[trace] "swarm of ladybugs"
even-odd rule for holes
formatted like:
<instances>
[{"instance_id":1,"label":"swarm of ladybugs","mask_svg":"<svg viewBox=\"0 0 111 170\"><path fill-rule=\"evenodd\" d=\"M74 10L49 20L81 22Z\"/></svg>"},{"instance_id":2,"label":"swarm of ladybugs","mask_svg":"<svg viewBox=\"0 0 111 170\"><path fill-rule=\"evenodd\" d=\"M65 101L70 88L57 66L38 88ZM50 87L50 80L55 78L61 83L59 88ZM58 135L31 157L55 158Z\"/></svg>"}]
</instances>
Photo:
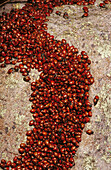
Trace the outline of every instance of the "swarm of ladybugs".
<instances>
[{"instance_id":1,"label":"swarm of ladybugs","mask_svg":"<svg viewBox=\"0 0 111 170\"><path fill-rule=\"evenodd\" d=\"M14 170L55 170L68 170L75 165L73 158L81 141L81 136L86 123L90 121L92 114L91 110L92 106L88 99L89 95L89 86L94 83L94 79L90 73L90 68L88 67L91 63L85 51L82 51L78 56L78 49L73 46L69 46L65 39L61 41L54 40L54 36L50 35L45 29L47 30L47 25L43 23L47 21L46 16L50 16L54 7L63 5L76 3L78 5L93 5L96 0L84 0L80 1L72 0L56 0L56 2L52 0L28 0L29 4L26 4L22 9L16 10L11 10L11 12L6 14L4 13L0 19L2 25L1 38L2 42L1 49L0 67L3 68L8 64L13 64L15 67L8 69L8 75L16 71L20 71L24 77L24 81L30 82L30 78L28 75L32 68L38 69L39 72L43 71L40 75L40 79L31 83L32 94L29 100L33 103L30 111L34 119L29 122L29 126L34 126L34 128L26 133L27 137L26 144L21 142L19 150L20 155L14 157L13 161L6 162L6 160L2 159L0 164L0 168L7 170L11 168ZM82 17L88 17L88 8L83 6L84 14ZM104 8L106 4L110 3L111 0L106 0L98 6ZM100 98L96 95L93 101L95 106ZM67 11L63 15L64 20L69 18ZM90 135L94 133L90 129L85 132ZM61 15L61 11L56 11L56 15ZM14 65L20 62L23 64Z\"/></svg>"}]
</instances>

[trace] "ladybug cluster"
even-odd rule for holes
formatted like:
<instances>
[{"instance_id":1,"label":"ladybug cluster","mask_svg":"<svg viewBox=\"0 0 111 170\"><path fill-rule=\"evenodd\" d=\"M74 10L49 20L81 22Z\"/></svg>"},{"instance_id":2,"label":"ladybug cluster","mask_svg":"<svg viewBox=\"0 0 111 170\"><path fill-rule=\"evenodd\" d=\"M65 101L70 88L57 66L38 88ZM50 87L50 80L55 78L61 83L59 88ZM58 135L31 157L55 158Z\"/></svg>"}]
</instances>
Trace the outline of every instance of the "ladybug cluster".
<instances>
[{"instance_id":1,"label":"ladybug cluster","mask_svg":"<svg viewBox=\"0 0 111 170\"><path fill-rule=\"evenodd\" d=\"M89 122L92 115L91 110L92 106L89 100L89 92L90 85L94 83L94 79L91 74L89 66L91 62L86 52L82 51L79 55L78 49L68 44L65 39L61 41L53 39L55 37L47 32L46 16L49 16L52 12L54 7L63 5L64 4L72 4L77 3L78 5L82 5L94 4L94 0L85 1L67 0L33 0L28 3L21 9L12 9L10 13L3 13L0 19L1 25L1 48L0 67L3 68L12 63L12 67L8 71L8 75L18 71L23 75L24 81L31 82L29 74L32 68L42 72L40 75L40 79L30 83L31 85L32 93L29 99L32 103L32 107L30 111L34 119L29 122L29 126L33 126L32 130L26 131L27 138L26 143L21 143L18 150L20 154L14 157L13 162L1 159L0 167L5 170L9 170L11 168L13 170L68 170L74 166L74 160L73 158L78 148L81 141L81 135L86 123ZM83 12L87 13L88 11L85 7ZM88 135L93 133L88 131Z\"/></svg>"}]
</instances>

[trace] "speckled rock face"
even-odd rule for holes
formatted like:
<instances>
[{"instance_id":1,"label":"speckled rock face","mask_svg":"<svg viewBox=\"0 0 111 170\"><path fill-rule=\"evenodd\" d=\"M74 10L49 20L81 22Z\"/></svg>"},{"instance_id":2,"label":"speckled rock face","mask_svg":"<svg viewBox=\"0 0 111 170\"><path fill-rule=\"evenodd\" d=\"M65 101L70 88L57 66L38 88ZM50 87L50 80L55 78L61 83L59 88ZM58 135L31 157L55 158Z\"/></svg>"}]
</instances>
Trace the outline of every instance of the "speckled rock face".
<instances>
[{"instance_id":1,"label":"speckled rock face","mask_svg":"<svg viewBox=\"0 0 111 170\"><path fill-rule=\"evenodd\" d=\"M92 117L90 123L87 124L84 130L82 137L82 141L78 150L75 156L75 166L73 170L111 170L111 4L108 4L106 9L100 9L98 6L100 1L99 0L93 5L89 6L89 16L86 18L80 18L83 14L82 6L72 5L73 6L68 5L60 7L56 7L53 12L48 19L48 28L47 32L54 35L55 39L59 40L66 39L69 44L75 46L81 52L82 50L86 51L88 55L92 62L91 65L91 72L95 80L94 84L90 88L90 100L93 104L93 99L97 94L100 98L97 105L92 107ZM26 130L31 129L28 124L32 117L30 111L31 107L29 99L31 93L30 84L31 81L38 79L38 72L34 70L30 73L32 80L28 83L24 82L21 73L16 73L8 75L7 72L11 65L4 68L0 70L0 107L1 111L0 116L0 158L3 158L7 160L12 160L14 156L18 154L18 148L21 142L25 141ZM91 135L86 134L85 132L88 128L95 132ZM64 19L63 15L66 11L69 15L69 19ZM22 7L24 4L13 4L18 8ZM57 10L61 11L61 16L56 15Z\"/></svg>"}]
</instances>

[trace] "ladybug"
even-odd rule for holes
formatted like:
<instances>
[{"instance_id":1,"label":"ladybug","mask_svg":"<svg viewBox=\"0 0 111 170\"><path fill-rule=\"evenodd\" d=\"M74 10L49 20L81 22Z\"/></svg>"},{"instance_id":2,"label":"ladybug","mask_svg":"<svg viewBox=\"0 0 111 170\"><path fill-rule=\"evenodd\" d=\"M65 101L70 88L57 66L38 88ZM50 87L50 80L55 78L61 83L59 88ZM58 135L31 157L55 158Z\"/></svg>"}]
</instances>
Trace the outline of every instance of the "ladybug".
<instances>
[{"instance_id":1,"label":"ladybug","mask_svg":"<svg viewBox=\"0 0 111 170\"><path fill-rule=\"evenodd\" d=\"M60 16L61 14L61 12L60 11L56 11L56 14Z\"/></svg>"},{"instance_id":2,"label":"ladybug","mask_svg":"<svg viewBox=\"0 0 111 170\"><path fill-rule=\"evenodd\" d=\"M102 8L105 8L105 6L106 8L105 3L101 3L98 5Z\"/></svg>"},{"instance_id":3,"label":"ladybug","mask_svg":"<svg viewBox=\"0 0 111 170\"><path fill-rule=\"evenodd\" d=\"M93 100L94 104L94 107L96 105L99 99L100 98L96 95Z\"/></svg>"},{"instance_id":4,"label":"ladybug","mask_svg":"<svg viewBox=\"0 0 111 170\"><path fill-rule=\"evenodd\" d=\"M84 17L88 17L88 13L86 12L82 15L82 19Z\"/></svg>"},{"instance_id":5,"label":"ladybug","mask_svg":"<svg viewBox=\"0 0 111 170\"><path fill-rule=\"evenodd\" d=\"M63 16L63 18L68 19L69 17L67 12L65 12Z\"/></svg>"},{"instance_id":6,"label":"ladybug","mask_svg":"<svg viewBox=\"0 0 111 170\"><path fill-rule=\"evenodd\" d=\"M89 130L86 131L87 134L90 135L94 133L93 131L89 129Z\"/></svg>"},{"instance_id":7,"label":"ladybug","mask_svg":"<svg viewBox=\"0 0 111 170\"><path fill-rule=\"evenodd\" d=\"M87 13L88 13L88 8L87 7L83 7L84 12Z\"/></svg>"},{"instance_id":8,"label":"ladybug","mask_svg":"<svg viewBox=\"0 0 111 170\"><path fill-rule=\"evenodd\" d=\"M10 68L7 73L10 74L15 71L14 70L13 68L12 68Z\"/></svg>"}]
</instances>

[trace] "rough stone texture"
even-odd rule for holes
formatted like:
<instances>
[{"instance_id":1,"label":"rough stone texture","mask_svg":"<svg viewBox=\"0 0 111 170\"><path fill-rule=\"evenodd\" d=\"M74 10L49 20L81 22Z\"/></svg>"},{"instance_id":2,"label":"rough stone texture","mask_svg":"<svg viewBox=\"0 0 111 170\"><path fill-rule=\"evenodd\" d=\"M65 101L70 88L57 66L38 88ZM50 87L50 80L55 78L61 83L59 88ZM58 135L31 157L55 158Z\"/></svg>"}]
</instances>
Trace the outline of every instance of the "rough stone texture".
<instances>
[{"instance_id":1,"label":"rough stone texture","mask_svg":"<svg viewBox=\"0 0 111 170\"><path fill-rule=\"evenodd\" d=\"M68 5L60 7L56 7L53 12L49 18L48 25L48 30L47 30L50 34L54 35L56 40L62 40L64 37L70 45L73 45L80 50L79 51L85 50L92 62L91 65L91 72L95 80L94 84L90 87L90 100L93 104L93 99L95 95L98 95L100 99L97 105L92 107L92 111L93 115L90 122L86 126L83 133L82 137L82 141L78 150L75 156L75 160L76 164L73 170L111 170L111 4L107 5L107 9L100 9L98 6L100 1L98 0L93 6L89 6L89 16L86 18L80 18L83 14L82 6L73 5L71 6ZM22 76L20 73L16 73L8 75L7 72L11 65L3 69L0 69L0 76L1 74L0 83L0 106L1 110L0 117L0 158L4 158L7 160L11 159L18 154L17 148L21 142L25 141L26 130L31 129L28 124L32 117L30 112L31 106L28 100L30 96L31 92L30 87L30 83L26 83L22 80ZM34 69L31 73L32 79L31 81L38 78L38 73ZM84 132L88 129L92 129L95 133L93 135L89 135ZM63 19L63 13L67 11L69 15L69 19ZM60 10L62 12L61 17L55 14L56 10ZM13 6L19 8L23 6L19 4ZM9 9L9 5L6 5L5 10Z\"/></svg>"}]
</instances>

